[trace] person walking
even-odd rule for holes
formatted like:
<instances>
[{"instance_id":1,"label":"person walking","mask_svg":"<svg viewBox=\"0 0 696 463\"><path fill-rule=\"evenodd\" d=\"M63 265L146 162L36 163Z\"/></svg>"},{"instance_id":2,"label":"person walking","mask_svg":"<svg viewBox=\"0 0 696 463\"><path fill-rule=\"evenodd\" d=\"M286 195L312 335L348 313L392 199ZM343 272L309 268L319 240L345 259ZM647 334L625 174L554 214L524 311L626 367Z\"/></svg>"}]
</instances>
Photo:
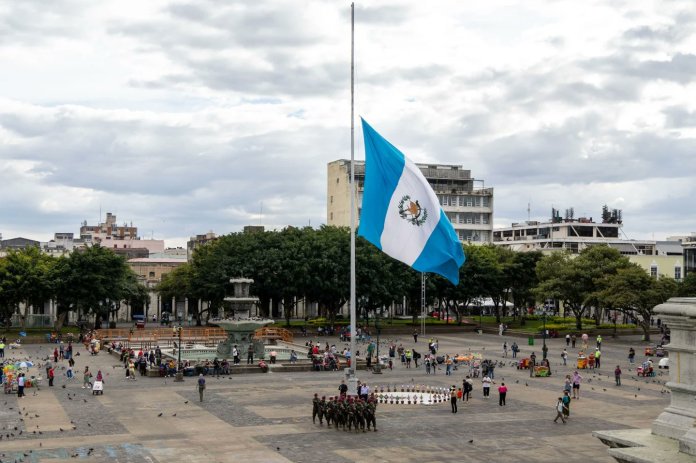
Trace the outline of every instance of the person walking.
<instances>
[{"instance_id":1,"label":"person walking","mask_svg":"<svg viewBox=\"0 0 696 463\"><path fill-rule=\"evenodd\" d=\"M451 388L450 394L451 406L452 413L457 413L457 391L455 386L453 385Z\"/></svg>"},{"instance_id":2,"label":"person walking","mask_svg":"<svg viewBox=\"0 0 696 463\"><path fill-rule=\"evenodd\" d=\"M570 345L570 334L566 334L565 338L566 342L566 347L569 347Z\"/></svg>"},{"instance_id":3,"label":"person walking","mask_svg":"<svg viewBox=\"0 0 696 463\"><path fill-rule=\"evenodd\" d=\"M414 343L417 343L418 335L417 329L416 331L415 329L413 333Z\"/></svg>"},{"instance_id":4,"label":"person walking","mask_svg":"<svg viewBox=\"0 0 696 463\"><path fill-rule=\"evenodd\" d=\"M504 342L503 347L503 357L507 357L508 349L507 342Z\"/></svg>"},{"instance_id":5,"label":"person walking","mask_svg":"<svg viewBox=\"0 0 696 463\"><path fill-rule=\"evenodd\" d=\"M49 387L53 387L53 383L55 375L55 367L51 367L49 370L48 375Z\"/></svg>"},{"instance_id":6,"label":"person walking","mask_svg":"<svg viewBox=\"0 0 696 463\"><path fill-rule=\"evenodd\" d=\"M573 334L571 336L571 344L572 348L575 348L576 346L576 336L577 335Z\"/></svg>"},{"instance_id":7,"label":"person walking","mask_svg":"<svg viewBox=\"0 0 696 463\"><path fill-rule=\"evenodd\" d=\"M635 360L635 350L631 347L629 350L628 359L630 364L633 364Z\"/></svg>"},{"instance_id":8,"label":"person walking","mask_svg":"<svg viewBox=\"0 0 696 463\"><path fill-rule=\"evenodd\" d=\"M197 381L198 388L199 394L200 402L202 402L204 397L204 392L206 388L206 381L203 374L201 372Z\"/></svg>"},{"instance_id":9,"label":"person walking","mask_svg":"<svg viewBox=\"0 0 696 463\"><path fill-rule=\"evenodd\" d=\"M519 350L519 347L516 342L513 342L512 346L511 347L512 354L512 358L516 358Z\"/></svg>"},{"instance_id":10,"label":"person walking","mask_svg":"<svg viewBox=\"0 0 696 463\"><path fill-rule=\"evenodd\" d=\"M557 413L555 419L554 418L554 423L556 423L559 418L562 420L563 424L567 424L565 418L563 414L565 407L562 397L559 397L556 405L556 409Z\"/></svg>"},{"instance_id":11,"label":"person walking","mask_svg":"<svg viewBox=\"0 0 696 463\"><path fill-rule=\"evenodd\" d=\"M601 349L602 339L601 335L597 335L596 340L597 351Z\"/></svg>"},{"instance_id":12,"label":"person walking","mask_svg":"<svg viewBox=\"0 0 696 463\"><path fill-rule=\"evenodd\" d=\"M25 396L24 392L25 384L25 378L24 373L20 373L17 380L18 386L17 397L20 398Z\"/></svg>"},{"instance_id":13,"label":"person walking","mask_svg":"<svg viewBox=\"0 0 696 463\"><path fill-rule=\"evenodd\" d=\"M91 379L92 375L90 371L88 366L85 366L85 369L83 373L83 384L82 388L91 388Z\"/></svg>"},{"instance_id":14,"label":"person walking","mask_svg":"<svg viewBox=\"0 0 696 463\"><path fill-rule=\"evenodd\" d=\"M484 376L482 380L483 390L483 397L487 399L490 397L490 389L492 382L491 378L488 375Z\"/></svg>"},{"instance_id":15,"label":"person walking","mask_svg":"<svg viewBox=\"0 0 696 463\"><path fill-rule=\"evenodd\" d=\"M565 366L567 365L567 360L568 354L567 349L564 349L561 355L564 367Z\"/></svg>"},{"instance_id":16,"label":"person walking","mask_svg":"<svg viewBox=\"0 0 696 463\"><path fill-rule=\"evenodd\" d=\"M600 367L600 362L601 352L599 348L597 348L597 350L595 352L595 368L599 369Z\"/></svg>"},{"instance_id":17,"label":"person walking","mask_svg":"<svg viewBox=\"0 0 696 463\"><path fill-rule=\"evenodd\" d=\"M473 390L473 383L470 377L466 375L466 377L463 381L463 397L462 395L463 400L467 401L468 402L470 398L472 390Z\"/></svg>"},{"instance_id":18,"label":"person walking","mask_svg":"<svg viewBox=\"0 0 696 463\"><path fill-rule=\"evenodd\" d=\"M254 358L254 349L253 344L249 344L247 351L247 365L249 365L253 364Z\"/></svg>"},{"instance_id":19,"label":"person walking","mask_svg":"<svg viewBox=\"0 0 696 463\"><path fill-rule=\"evenodd\" d=\"M572 378L572 382L573 398L579 400L580 396L580 385L583 377L576 371L575 371Z\"/></svg>"},{"instance_id":20,"label":"person walking","mask_svg":"<svg viewBox=\"0 0 696 463\"><path fill-rule=\"evenodd\" d=\"M617 365L614 372L616 386L621 386L621 376L622 372L619 365Z\"/></svg>"},{"instance_id":21,"label":"person walking","mask_svg":"<svg viewBox=\"0 0 696 463\"><path fill-rule=\"evenodd\" d=\"M534 373L534 369L536 365L536 356L534 352L532 352L530 356L529 373L530 378L533 377Z\"/></svg>"},{"instance_id":22,"label":"person walking","mask_svg":"<svg viewBox=\"0 0 696 463\"><path fill-rule=\"evenodd\" d=\"M504 382L498 387L499 397L499 406L505 406L506 404L506 395L508 390Z\"/></svg>"},{"instance_id":23,"label":"person walking","mask_svg":"<svg viewBox=\"0 0 696 463\"><path fill-rule=\"evenodd\" d=\"M569 408L571 400L569 391L564 391L563 402L565 407L563 411L564 417L567 419L565 420L569 419Z\"/></svg>"}]
</instances>

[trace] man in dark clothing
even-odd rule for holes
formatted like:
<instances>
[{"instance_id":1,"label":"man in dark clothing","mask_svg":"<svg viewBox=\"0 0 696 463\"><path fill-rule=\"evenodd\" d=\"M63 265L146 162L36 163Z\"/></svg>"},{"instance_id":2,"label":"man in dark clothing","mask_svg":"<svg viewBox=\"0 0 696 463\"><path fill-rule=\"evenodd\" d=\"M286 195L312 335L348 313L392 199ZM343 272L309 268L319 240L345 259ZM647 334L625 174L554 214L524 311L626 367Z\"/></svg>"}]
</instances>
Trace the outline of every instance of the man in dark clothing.
<instances>
[{"instance_id":1,"label":"man in dark clothing","mask_svg":"<svg viewBox=\"0 0 696 463\"><path fill-rule=\"evenodd\" d=\"M198 387L200 400L201 402L203 401L204 391L206 387L206 382L204 377L203 374L200 374L197 383L198 383Z\"/></svg>"},{"instance_id":2,"label":"man in dark clothing","mask_svg":"<svg viewBox=\"0 0 696 463\"><path fill-rule=\"evenodd\" d=\"M253 360L254 352L253 344L250 344L247 351L247 364L249 365L253 364L254 358Z\"/></svg>"},{"instance_id":3,"label":"man in dark clothing","mask_svg":"<svg viewBox=\"0 0 696 463\"><path fill-rule=\"evenodd\" d=\"M347 393L348 389L348 387L343 380L339 386L339 392L341 397L345 397Z\"/></svg>"}]
</instances>

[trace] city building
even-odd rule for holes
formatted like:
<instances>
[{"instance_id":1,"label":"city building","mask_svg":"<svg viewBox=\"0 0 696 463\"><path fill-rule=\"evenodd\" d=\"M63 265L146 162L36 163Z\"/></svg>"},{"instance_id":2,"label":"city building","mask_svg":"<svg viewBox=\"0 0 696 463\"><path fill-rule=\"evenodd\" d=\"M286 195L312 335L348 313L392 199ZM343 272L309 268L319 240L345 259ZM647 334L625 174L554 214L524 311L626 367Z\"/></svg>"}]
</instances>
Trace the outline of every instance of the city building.
<instances>
[{"instance_id":1,"label":"city building","mask_svg":"<svg viewBox=\"0 0 696 463\"><path fill-rule=\"evenodd\" d=\"M614 215L603 214L603 222L597 223L590 217L573 218L572 208L566 211L566 217L562 219L557 210L553 208L551 220L547 222L533 221L526 221L522 223L513 223L510 227L496 228L493 233L493 244L505 247L518 252L539 251L543 253L566 250L576 254L593 245L606 245L617 250L631 261L642 267L647 273L656 278L662 276L680 280L684 277L683 244L676 240L657 241L653 240L632 240L622 235L622 222L620 218L621 212L616 210Z\"/></svg>"},{"instance_id":2,"label":"city building","mask_svg":"<svg viewBox=\"0 0 696 463\"><path fill-rule=\"evenodd\" d=\"M216 241L217 237L215 233L211 231L207 232L209 233L196 235L191 237L187 243L187 259L190 261L192 258L194 250L199 247L209 242Z\"/></svg>"},{"instance_id":3,"label":"city building","mask_svg":"<svg viewBox=\"0 0 696 463\"><path fill-rule=\"evenodd\" d=\"M85 220L80 227L80 239L94 243L100 243L105 240L132 240L138 238L137 227L133 227L132 224L124 224L120 226L116 223L117 218L114 214L107 212L105 222L94 225L88 225Z\"/></svg>"},{"instance_id":4,"label":"city building","mask_svg":"<svg viewBox=\"0 0 696 463\"><path fill-rule=\"evenodd\" d=\"M435 192L446 215L452 224L461 241L486 243L491 241L493 229L494 193L493 188L484 187L483 181L472 178L470 170L466 170L460 165L432 164L416 164ZM350 160L336 160L327 165L327 224L335 226L350 226ZM356 226L359 220L364 189L365 169L365 161L355 161L356 198L355 203L357 217Z\"/></svg>"},{"instance_id":5,"label":"city building","mask_svg":"<svg viewBox=\"0 0 696 463\"><path fill-rule=\"evenodd\" d=\"M689 236L685 237L681 242L683 248L684 268L684 277L691 273L696 273L696 233L693 233Z\"/></svg>"},{"instance_id":6,"label":"city building","mask_svg":"<svg viewBox=\"0 0 696 463\"><path fill-rule=\"evenodd\" d=\"M40 247L41 245L40 241L33 240L26 238L20 237L15 238L11 238L6 240L0 240L0 251L16 250L25 249L29 247Z\"/></svg>"}]
</instances>

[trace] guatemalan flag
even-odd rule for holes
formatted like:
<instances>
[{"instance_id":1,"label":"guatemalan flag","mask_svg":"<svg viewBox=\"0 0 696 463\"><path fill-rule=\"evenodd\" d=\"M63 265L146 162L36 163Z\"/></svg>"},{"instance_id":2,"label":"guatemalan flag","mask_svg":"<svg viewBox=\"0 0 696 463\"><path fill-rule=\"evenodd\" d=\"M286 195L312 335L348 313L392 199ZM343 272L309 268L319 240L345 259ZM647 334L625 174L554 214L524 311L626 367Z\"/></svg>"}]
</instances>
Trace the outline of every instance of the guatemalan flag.
<instances>
[{"instance_id":1,"label":"guatemalan flag","mask_svg":"<svg viewBox=\"0 0 696 463\"><path fill-rule=\"evenodd\" d=\"M396 148L380 135L363 119L362 123L365 147L366 165L364 190L358 234L366 239L387 254L421 272L439 273L457 286L459 279L459 268L465 261L463 249L453 228L442 209L434 192L418 167Z\"/></svg>"}]
</instances>

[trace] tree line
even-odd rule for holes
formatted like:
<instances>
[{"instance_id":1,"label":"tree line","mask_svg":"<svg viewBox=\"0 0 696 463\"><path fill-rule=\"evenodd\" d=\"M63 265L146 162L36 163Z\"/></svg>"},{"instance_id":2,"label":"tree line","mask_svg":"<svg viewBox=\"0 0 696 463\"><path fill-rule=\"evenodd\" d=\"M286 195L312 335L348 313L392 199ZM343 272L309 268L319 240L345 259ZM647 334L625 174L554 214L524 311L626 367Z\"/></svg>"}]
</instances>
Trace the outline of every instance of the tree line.
<instances>
[{"instance_id":1,"label":"tree line","mask_svg":"<svg viewBox=\"0 0 696 463\"><path fill-rule=\"evenodd\" d=\"M651 278L644 270L614 249L604 246L589 247L576 255L561 251L546 255L536 252L515 252L499 246L463 244L467 262L460 268L460 282L456 287L440 276L428 274L426 280L426 304L454 317L458 323L486 298L491 298L497 321L508 315L520 316L523 324L527 309L550 300L576 318L576 329L582 329L583 318L594 315L597 325L605 310L629 314L648 334L652 307L675 295L696 296L696 274L691 273L681 283L669 278ZM317 303L321 316L333 321L350 298L350 230L344 227L323 226L317 229L288 227L280 231L233 233L196 248L191 260L165 275L156 290L163 299L187 299L198 324L202 324L224 306L224 297L232 293L230 277L253 278L252 293L260 299L259 306L262 316L278 316L281 311L289 322L299 302ZM0 262L0 315L6 318L23 304L25 320L29 306L40 306L49 299L55 300L58 311L58 324L62 324L68 311L95 315L97 322L113 320L121 303L137 307L146 303L147 291L123 258L108 248L94 247L73 251L68 257L53 258L33 248L10 252ZM357 313L362 317L374 315L395 304L404 304L414 319L421 313L421 274L388 256L358 236L356 240Z\"/></svg>"},{"instance_id":2,"label":"tree line","mask_svg":"<svg viewBox=\"0 0 696 463\"><path fill-rule=\"evenodd\" d=\"M125 258L116 254L110 248L95 246L73 251L69 256L54 257L44 253L39 248L34 246L19 250L9 250L6 255L0 259L0 319L7 325L11 316L19 312L22 331L26 326L27 318L30 308L34 308L34 313L42 313L46 302L51 300L55 302L57 316L54 325L59 331L64 323L69 312L74 310L79 316L94 315L96 328L100 327L103 321L114 320L121 303L141 308L146 302L148 294L147 288L137 280L137 276L127 264Z\"/></svg>"}]
</instances>

